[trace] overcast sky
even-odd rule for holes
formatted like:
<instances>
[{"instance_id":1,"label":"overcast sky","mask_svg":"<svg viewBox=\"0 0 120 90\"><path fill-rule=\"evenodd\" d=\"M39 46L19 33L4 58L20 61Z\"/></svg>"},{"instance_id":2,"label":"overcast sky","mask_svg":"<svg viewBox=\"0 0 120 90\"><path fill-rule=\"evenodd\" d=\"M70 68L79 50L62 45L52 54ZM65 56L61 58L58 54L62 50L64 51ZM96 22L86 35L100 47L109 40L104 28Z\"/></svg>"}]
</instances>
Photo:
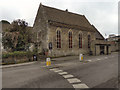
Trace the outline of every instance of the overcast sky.
<instances>
[{"instance_id":1,"label":"overcast sky","mask_svg":"<svg viewBox=\"0 0 120 90\"><path fill-rule=\"evenodd\" d=\"M22 19L26 20L29 24L31 26L33 25L37 12L40 2L44 5L51 6L49 7L54 7L63 10L68 9L69 12L77 13L78 14L85 15L86 17L92 25L93 24L100 32L105 37L106 37L105 35L106 33L108 37L109 34L118 34L118 1L120 0L0 0L0 21L2 20L6 20L10 22L17 19Z\"/></svg>"}]
</instances>

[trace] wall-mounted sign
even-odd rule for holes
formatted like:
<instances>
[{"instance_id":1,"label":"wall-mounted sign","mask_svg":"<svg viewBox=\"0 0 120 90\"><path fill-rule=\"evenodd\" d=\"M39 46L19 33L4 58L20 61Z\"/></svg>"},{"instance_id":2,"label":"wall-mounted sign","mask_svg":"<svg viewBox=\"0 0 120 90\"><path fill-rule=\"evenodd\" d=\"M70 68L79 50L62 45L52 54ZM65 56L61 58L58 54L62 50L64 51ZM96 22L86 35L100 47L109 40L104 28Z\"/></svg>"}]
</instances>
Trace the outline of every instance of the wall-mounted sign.
<instances>
[{"instance_id":1,"label":"wall-mounted sign","mask_svg":"<svg viewBox=\"0 0 120 90\"><path fill-rule=\"evenodd\" d=\"M52 47L52 42L50 42L49 44L49 48L51 51Z\"/></svg>"}]
</instances>

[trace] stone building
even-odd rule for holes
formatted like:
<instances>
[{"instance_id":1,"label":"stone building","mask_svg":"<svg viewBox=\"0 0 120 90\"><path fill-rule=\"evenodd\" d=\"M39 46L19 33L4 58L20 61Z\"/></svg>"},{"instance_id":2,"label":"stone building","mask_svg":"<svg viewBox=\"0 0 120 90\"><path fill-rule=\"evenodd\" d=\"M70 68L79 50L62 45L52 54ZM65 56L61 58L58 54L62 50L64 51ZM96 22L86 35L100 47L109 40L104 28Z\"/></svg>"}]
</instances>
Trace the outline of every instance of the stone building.
<instances>
[{"instance_id":1,"label":"stone building","mask_svg":"<svg viewBox=\"0 0 120 90\"><path fill-rule=\"evenodd\" d=\"M119 51L120 49L120 35L117 36L113 34L109 35L109 38L105 39L110 42L111 42L111 51L115 52L113 51Z\"/></svg>"},{"instance_id":2,"label":"stone building","mask_svg":"<svg viewBox=\"0 0 120 90\"><path fill-rule=\"evenodd\" d=\"M1 36L0 34L1 41L2 43L2 34L7 31L11 28L11 24L7 21L6 20L2 20L1 22L0 20L0 25L1 29L0 32ZM1 51L4 52L8 51L7 50L7 48L6 50L1 42L0 48L1 46Z\"/></svg>"},{"instance_id":3,"label":"stone building","mask_svg":"<svg viewBox=\"0 0 120 90\"><path fill-rule=\"evenodd\" d=\"M98 32L96 28L92 25L90 23L84 15L81 15L70 12L67 10L65 10L65 11L50 7L40 4L36 17L33 27L34 38L34 42L37 48L38 52L39 53L48 51L48 55L50 56L54 56L79 55L80 53L84 54L88 54L91 52L95 55L100 54L100 51L101 44L99 44L100 43L102 43L102 45L106 45L106 47L108 43L104 42L104 40L103 36L99 33ZM96 39L100 39L101 37L101 40L96 41ZM99 51L97 51L98 49ZM95 46L96 45L96 48ZM98 46L97 45L98 44Z\"/></svg>"},{"instance_id":4,"label":"stone building","mask_svg":"<svg viewBox=\"0 0 120 90\"><path fill-rule=\"evenodd\" d=\"M11 27L11 25L8 21L4 20L0 21L2 28L1 33L4 32L8 31Z\"/></svg>"},{"instance_id":5,"label":"stone building","mask_svg":"<svg viewBox=\"0 0 120 90\"><path fill-rule=\"evenodd\" d=\"M111 42L110 42L106 40L105 39L99 31L93 26L93 27L96 31L95 36L96 38L97 39L90 44L94 47L92 47L92 52L93 50L94 55L106 54L110 54L111 52Z\"/></svg>"}]
</instances>

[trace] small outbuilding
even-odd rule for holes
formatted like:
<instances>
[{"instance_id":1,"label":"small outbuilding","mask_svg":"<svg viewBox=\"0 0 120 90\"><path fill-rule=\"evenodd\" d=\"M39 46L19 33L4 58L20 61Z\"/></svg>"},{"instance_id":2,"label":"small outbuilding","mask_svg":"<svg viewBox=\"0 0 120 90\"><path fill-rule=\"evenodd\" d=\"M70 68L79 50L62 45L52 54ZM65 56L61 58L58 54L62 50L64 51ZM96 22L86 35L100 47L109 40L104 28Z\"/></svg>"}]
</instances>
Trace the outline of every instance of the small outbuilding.
<instances>
[{"instance_id":1,"label":"small outbuilding","mask_svg":"<svg viewBox=\"0 0 120 90\"><path fill-rule=\"evenodd\" d=\"M111 43L105 39L99 31L93 26L93 27L96 31L95 35L96 39L96 40L92 42L92 47L93 45L92 50L94 54L94 55L98 55L107 54L107 55L111 53Z\"/></svg>"}]
</instances>

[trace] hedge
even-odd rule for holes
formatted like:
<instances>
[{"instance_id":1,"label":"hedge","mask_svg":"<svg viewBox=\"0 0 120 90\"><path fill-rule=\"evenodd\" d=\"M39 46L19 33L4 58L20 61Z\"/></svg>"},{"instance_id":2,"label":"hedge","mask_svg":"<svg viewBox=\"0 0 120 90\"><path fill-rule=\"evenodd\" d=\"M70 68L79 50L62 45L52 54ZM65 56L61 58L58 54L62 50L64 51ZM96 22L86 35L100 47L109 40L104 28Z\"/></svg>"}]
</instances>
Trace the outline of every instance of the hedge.
<instances>
[{"instance_id":1,"label":"hedge","mask_svg":"<svg viewBox=\"0 0 120 90\"><path fill-rule=\"evenodd\" d=\"M2 56L2 58L5 58L17 56L30 56L36 54L34 52L30 52L22 51L15 51L13 52L3 53Z\"/></svg>"}]
</instances>

